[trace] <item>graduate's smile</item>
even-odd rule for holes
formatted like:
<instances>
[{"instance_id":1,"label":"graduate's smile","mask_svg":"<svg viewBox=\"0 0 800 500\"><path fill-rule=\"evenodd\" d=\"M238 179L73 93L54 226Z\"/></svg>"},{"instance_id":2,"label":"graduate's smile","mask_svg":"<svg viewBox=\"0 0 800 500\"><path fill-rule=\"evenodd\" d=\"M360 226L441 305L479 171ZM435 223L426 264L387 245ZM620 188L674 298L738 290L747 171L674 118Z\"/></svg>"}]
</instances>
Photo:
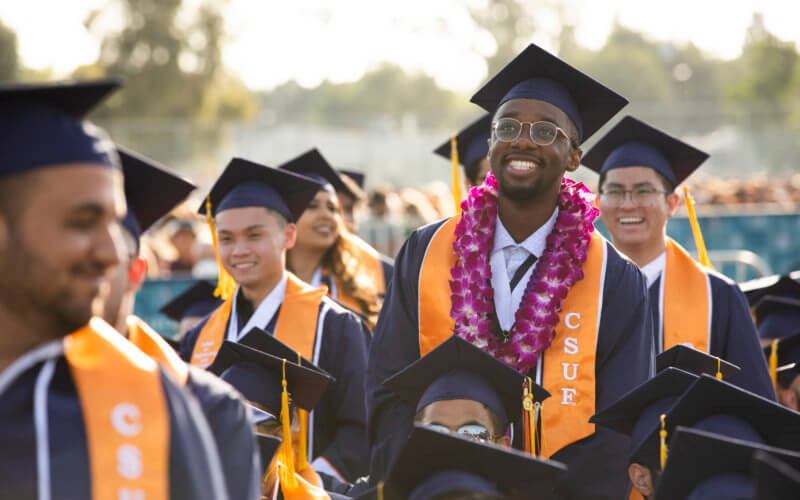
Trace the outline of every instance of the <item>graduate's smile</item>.
<instances>
[{"instance_id":1,"label":"graduate's smile","mask_svg":"<svg viewBox=\"0 0 800 500\"><path fill-rule=\"evenodd\" d=\"M503 162L504 170L512 176L517 177L526 177L542 168L543 163L541 159L533 155L515 152L505 155Z\"/></svg>"}]
</instances>

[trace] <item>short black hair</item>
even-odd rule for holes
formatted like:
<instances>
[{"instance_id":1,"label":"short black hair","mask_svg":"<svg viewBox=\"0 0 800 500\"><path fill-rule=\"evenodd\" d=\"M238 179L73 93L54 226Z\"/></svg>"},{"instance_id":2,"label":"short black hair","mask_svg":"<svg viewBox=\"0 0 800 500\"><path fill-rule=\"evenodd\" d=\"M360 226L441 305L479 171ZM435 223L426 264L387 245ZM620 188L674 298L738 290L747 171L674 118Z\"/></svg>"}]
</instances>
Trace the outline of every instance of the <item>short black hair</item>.
<instances>
[{"instance_id":1,"label":"short black hair","mask_svg":"<svg viewBox=\"0 0 800 500\"><path fill-rule=\"evenodd\" d=\"M655 172L667 194L670 194L674 192L676 186L668 179L661 173L654 169L651 169ZM607 171L601 173L598 182L598 186L597 191L600 192L606 179Z\"/></svg>"},{"instance_id":2,"label":"short black hair","mask_svg":"<svg viewBox=\"0 0 800 500\"><path fill-rule=\"evenodd\" d=\"M464 168L467 179L472 186L478 185L477 178L480 171L480 165L485 156L480 158L465 166Z\"/></svg>"}]
</instances>

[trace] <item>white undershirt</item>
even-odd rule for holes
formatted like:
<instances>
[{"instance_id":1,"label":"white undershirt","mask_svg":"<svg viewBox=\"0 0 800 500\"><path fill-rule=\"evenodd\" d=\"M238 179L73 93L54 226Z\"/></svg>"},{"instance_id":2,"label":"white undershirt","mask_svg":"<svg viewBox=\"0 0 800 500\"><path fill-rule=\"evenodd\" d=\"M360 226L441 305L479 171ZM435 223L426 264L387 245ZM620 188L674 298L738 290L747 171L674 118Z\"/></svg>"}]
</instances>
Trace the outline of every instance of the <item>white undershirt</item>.
<instances>
[{"instance_id":1,"label":"white undershirt","mask_svg":"<svg viewBox=\"0 0 800 500\"><path fill-rule=\"evenodd\" d=\"M237 287L233 300L227 334L227 340L235 342L254 327L265 328L273 317L284 300L285 296L287 281L286 273L284 272L283 277L262 302L257 307L243 328L240 333L238 327L237 302L239 287Z\"/></svg>"},{"instance_id":2,"label":"white undershirt","mask_svg":"<svg viewBox=\"0 0 800 500\"><path fill-rule=\"evenodd\" d=\"M648 289L655 281L664 272L666 264L666 250L657 257L647 264L640 268L646 279Z\"/></svg>"},{"instance_id":3,"label":"white undershirt","mask_svg":"<svg viewBox=\"0 0 800 500\"><path fill-rule=\"evenodd\" d=\"M540 257L545 250L547 237L551 232L559 215L557 206L550 217L541 227L520 243L516 243L502 223L498 215L496 219L496 226L493 247L490 257L490 264L492 272L492 285L494 292L494 301L499 324L504 331L509 331L513 325L515 314L521 302L527 284L536 266L530 266L513 292L510 288L510 281L522 263L532 254Z\"/></svg>"}]
</instances>

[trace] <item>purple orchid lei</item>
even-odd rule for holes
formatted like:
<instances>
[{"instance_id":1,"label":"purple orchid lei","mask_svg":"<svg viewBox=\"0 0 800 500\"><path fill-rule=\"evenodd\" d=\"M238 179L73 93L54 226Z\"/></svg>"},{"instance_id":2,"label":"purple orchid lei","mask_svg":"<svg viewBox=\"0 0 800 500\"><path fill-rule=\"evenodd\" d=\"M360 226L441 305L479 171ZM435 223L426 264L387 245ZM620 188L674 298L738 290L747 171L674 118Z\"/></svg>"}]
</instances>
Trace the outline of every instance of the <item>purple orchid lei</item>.
<instances>
[{"instance_id":1,"label":"purple orchid lei","mask_svg":"<svg viewBox=\"0 0 800 500\"><path fill-rule=\"evenodd\" d=\"M536 366L541 353L550 346L561 310L561 304L573 284L583 278L582 266L586 259L594 220L600 212L592 205L593 195L582 183L563 178L558 199L559 214L554 229L547 237L545 250L539 260L527 285L512 328L503 339L491 333L490 314L495 313L489 259L493 244L497 213L498 182L490 172L483 185L471 188L469 195L461 204L462 214L455 231L456 237L453 247L458 259L451 271L451 316L455 321L455 333L523 373Z\"/></svg>"}]
</instances>

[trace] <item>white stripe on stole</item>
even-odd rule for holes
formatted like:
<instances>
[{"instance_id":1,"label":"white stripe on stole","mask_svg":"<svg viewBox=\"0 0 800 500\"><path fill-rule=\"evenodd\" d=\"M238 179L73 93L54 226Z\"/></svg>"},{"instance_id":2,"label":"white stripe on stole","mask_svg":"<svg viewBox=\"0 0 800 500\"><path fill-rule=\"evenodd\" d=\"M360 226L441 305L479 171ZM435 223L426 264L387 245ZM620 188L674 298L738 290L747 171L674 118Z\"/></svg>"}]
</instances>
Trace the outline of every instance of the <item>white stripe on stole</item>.
<instances>
[{"instance_id":1,"label":"white stripe on stole","mask_svg":"<svg viewBox=\"0 0 800 500\"><path fill-rule=\"evenodd\" d=\"M56 359L51 358L44 365L38 375L35 383L33 407L36 442L37 482L38 500L51 500L51 483L48 420L47 399L48 390L54 374Z\"/></svg>"},{"instance_id":2,"label":"white stripe on stole","mask_svg":"<svg viewBox=\"0 0 800 500\"><path fill-rule=\"evenodd\" d=\"M705 274L707 286L708 306L707 345L707 352L711 355L712 343L712 329L713 307L713 297L711 283L711 276L707 271Z\"/></svg>"},{"instance_id":3,"label":"white stripe on stole","mask_svg":"<svg viewBox=\"0 0 800 500\"><path fill-rule=\"evenodd\" d=\"M325 319L328 311L331 306L323 299L321 303L317 323L316 333L312 361L315 365L319 366L319 361L321 354L321 348L323 336ZM315 413L313 409L308 413L307 440L307 456L314 460L313 452L314 444L314 425Z\"/></svg>"}]
</instances>

